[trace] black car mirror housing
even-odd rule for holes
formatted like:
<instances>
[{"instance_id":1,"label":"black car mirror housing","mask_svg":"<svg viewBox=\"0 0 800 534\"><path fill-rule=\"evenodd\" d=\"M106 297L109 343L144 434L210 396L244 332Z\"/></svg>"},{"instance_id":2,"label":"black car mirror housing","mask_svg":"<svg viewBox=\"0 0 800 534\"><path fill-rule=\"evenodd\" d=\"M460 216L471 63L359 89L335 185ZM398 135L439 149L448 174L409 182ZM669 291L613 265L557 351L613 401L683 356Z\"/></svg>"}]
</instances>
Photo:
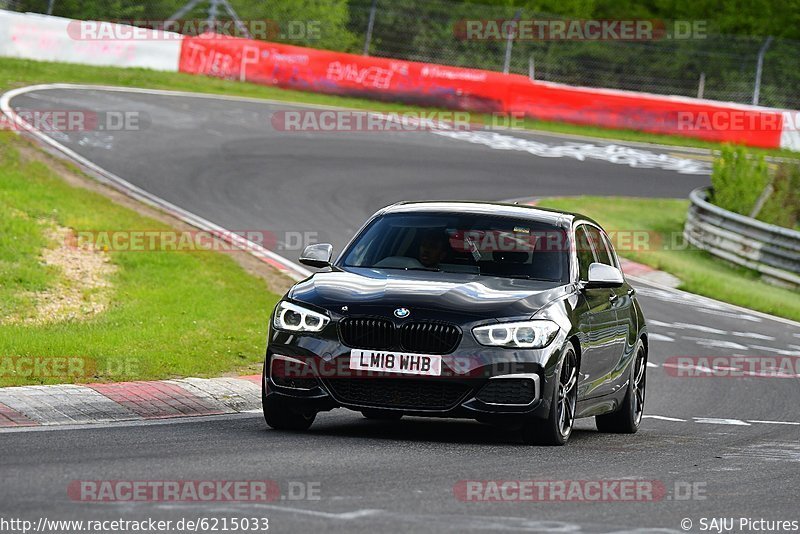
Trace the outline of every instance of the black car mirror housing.
<instances>
[{"instance_id":1,"label":"black car mirror housing","mask_svg":"<svg viewBox=\"0 0 800 534\"><path fill-rule=\"evenodd\" d=\"M320 244L307 245L298 259L300 263L313 267L320 268L329 267L331 263L333 248L331 244L324 243Z\"/></svg>"}]
</instances>

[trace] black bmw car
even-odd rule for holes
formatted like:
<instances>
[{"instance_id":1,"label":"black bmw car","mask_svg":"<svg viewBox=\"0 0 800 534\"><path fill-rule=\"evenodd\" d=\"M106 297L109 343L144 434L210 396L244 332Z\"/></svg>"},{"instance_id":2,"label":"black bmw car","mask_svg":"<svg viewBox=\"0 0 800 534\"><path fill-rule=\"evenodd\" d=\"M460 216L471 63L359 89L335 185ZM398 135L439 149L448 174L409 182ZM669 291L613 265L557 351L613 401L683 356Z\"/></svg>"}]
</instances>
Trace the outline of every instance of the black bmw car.
<instances>
[{"instance_id":1,"label":"black bmw car","mask_svg":"<svg viewBox=\"0 0 800 534\"><path fill-rule=\"evenodd\" d=\"M594 221L581 215L513 204L433 201L400 203L384 208L371 217L334 262L330 244L307 246L299 261L322 270L293 286L273 310L262 382L264 416L268 425L277 429L306 430L319 412L341 407L362 412L367 418L398 419L405 415L469 418L517 427L526 443L562 445L570 438L575 418L594 416L600 432L635 433L641 422L645 397L648 338L645 320L632 288L626 281L608 236Z\"/></svg>"}]
</instances>

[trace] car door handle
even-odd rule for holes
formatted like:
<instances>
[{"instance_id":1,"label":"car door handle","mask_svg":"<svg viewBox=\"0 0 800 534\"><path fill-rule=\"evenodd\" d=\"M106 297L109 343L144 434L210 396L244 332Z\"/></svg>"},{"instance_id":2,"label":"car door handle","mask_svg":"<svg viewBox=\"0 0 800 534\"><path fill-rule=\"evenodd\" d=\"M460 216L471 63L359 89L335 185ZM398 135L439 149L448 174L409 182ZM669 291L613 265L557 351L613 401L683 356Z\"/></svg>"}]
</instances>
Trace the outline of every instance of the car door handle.
<instances>
[{"instance_id":1,"label":"car door handle","mask_svg":"<svg viewBox=\"0 0 800 534\"><path fill-rule=\"evenodd\" d=\"M613 303L618 299L618 295L614 293L609 296L609 300L612 304Z\"/></svg>"}]
</instances>

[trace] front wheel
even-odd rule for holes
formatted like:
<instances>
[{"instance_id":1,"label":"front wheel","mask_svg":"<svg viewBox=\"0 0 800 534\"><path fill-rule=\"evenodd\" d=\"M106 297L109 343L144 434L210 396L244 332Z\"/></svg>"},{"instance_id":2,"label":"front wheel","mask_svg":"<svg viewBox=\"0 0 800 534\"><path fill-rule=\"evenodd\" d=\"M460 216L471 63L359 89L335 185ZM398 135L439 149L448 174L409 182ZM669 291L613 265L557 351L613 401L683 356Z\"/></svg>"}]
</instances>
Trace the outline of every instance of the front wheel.
<instances>
[{"instance_id":1,"label":"front wheel","mask_svg":"<svg viewBox=\"0 0 800 534\"><path fill-rule=\"evenodd\" d=\"M276 430L287 430L300 431L307 430L311 426L315 419L317 413L307 414L298 412L292 409L290 403L274 394L267 396L265 377L262 375L262 404L263 414L267 425Z\"/></svg>"},{"instance_id":2,"label":"front wheel","mask_svg":"<svg viewBox=\"0 0 800 534\"><path fill-rule=\"evenodd\" d=\"M610 414L600 415L595 417L598 431L608 433L623 433L632 434L637 432L642 420L646 389L646 378L647 356L644 347L640 341L632 368L631 377L626 395L619 410Z\"/></svg>"},{"instance_id":3,"label":"front wheel","mask_svg":"<svg viewBox=\"0 0 800 534\"><path fill-rule=\"evenodd\" d=\"M560 370L557 374L557 383L555 387L548 417L544 419L536 419L528 421L523 428L523 438L526 443L541 445L565 445L570 437L573 428L577 398L578 367L576 354L573 346L569 344L563 359Z\"/></svg>"}]
</instances>

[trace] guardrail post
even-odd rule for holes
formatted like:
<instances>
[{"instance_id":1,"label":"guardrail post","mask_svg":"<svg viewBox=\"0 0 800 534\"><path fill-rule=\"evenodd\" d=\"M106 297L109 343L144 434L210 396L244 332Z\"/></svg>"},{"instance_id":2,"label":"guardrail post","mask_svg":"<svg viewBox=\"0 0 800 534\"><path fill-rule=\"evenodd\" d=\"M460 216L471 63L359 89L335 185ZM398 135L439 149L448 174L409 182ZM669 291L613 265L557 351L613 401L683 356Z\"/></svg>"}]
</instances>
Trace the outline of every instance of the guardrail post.
<instances>
[{"instance_id":1,"label":"guardrail post","mask_svg":"<svg viewBox=\"0 0 800 534\"><path fill-rule=\"evenodd\" d=\"M377 4L377 0L372 0L365 39L363 54L365 56L369 56L369 50L371 43L374 24L376 13Z\"/></svg>"},{"instance_id":2,"label":"guardrail post","mask_svg":"<svg viewBox=\"0 0 800 534\"><path fill-rule=\"evenodd\" d=\"M504 75L509 73L510 65L511 53L514 39L517 33L517 23L521 16L521 10L517 10L512 21L514 23L509 28L506 44L503 71Z\"/></svg>"},{"instance_id":3,"label":"guardrail post","mask_svg":"<svg viewBox=\"0 0 800 534\"><path fill-rule=\"evenodd\" d=\"M758 105L759 101L764 56L772 41L773 41L773 36L768 36L759 51L757 62L756 76L752 104L754 105Z\"/></svg>"},{"instance_id":4,"label":"guardrail post","mask_svg":"<svg viewBox=\"0 0 800 534\"><path fill-rule=\"evenodd\" d=\"M698 86L698 90L697 97L698 99L702 99L704 94L705 84L706 77L705 72L701 72L700 74Z\"/></svg>"}]
</instances>

